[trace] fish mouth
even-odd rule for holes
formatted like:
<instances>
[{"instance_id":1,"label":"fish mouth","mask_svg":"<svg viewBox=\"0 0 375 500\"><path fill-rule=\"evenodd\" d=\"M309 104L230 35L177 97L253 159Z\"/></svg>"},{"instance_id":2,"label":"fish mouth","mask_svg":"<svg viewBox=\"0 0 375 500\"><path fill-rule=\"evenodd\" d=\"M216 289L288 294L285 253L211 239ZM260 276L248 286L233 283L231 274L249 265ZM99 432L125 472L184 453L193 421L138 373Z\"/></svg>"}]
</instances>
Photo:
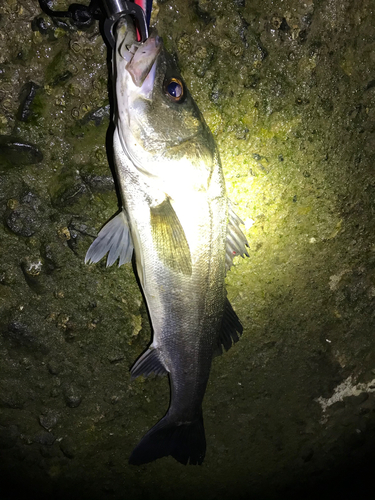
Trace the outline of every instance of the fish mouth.
<instances>
[{"instance_id":1,"label":"fish mouth","mask_svg":"<svg viewBox=\"0 0 375 500\"><path fill-rule=\"evenodd\" d=\"M162 47L162 40L154 30L144 43L138 42L135 27L133 21L127 16L119 20L116 27L116 52L126 63L125 68L130 75L134 83L137 87L141 87L152 68Z\"/></svg>"}]
</instances>

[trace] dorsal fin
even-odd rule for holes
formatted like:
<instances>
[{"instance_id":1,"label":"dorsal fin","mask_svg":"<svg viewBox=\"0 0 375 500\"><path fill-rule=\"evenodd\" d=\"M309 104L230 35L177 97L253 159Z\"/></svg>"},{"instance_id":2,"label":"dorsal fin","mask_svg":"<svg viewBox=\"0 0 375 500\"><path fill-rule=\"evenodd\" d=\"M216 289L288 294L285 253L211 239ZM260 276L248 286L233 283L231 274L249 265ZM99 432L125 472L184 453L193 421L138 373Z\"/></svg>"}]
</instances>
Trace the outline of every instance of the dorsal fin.
<instances>
[{"instance_id":1,"label":"dorsal fin","mask_svg":"<svg viewBox=\"0 0 375 500\"><path fill-rule=\"evenodd\" d=\"M233 264L233 258L237 256L245 257L244 256L250 257L246 249L249 245L245 236L239 227L240 224L244 224L242 220L236 215L232 208L232 203L228 199L228 215L227 234L226 257L226 268L228 271Z\"/></svg>"}]
</instances>

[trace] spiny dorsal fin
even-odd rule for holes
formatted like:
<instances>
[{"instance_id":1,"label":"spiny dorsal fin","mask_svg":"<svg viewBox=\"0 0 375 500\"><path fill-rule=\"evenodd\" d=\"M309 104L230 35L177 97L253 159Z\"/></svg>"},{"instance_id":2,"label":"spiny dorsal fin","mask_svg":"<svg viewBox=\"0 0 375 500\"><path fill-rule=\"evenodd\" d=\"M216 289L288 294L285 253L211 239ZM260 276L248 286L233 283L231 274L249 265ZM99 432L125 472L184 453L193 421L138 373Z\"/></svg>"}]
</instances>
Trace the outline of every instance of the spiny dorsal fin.
<instances>
[{"instance_id":1,"label":"spiny dorsal fin","mask_svg":"<svg viewBox=\"0 0 375 500\"><path fill-rule=\"evenodd\" d=\"M237 256L245 257L244 256L250 257L246 249L249 245L245 236L239 227L240 224L244 224L242 220L236 215L232 208L232 204L228 201L228 216L227 233L226 256L226 268L228 271L233 264L233 258Z\"/></svg>"},{"instance_id":2,"label":"spiny dorsal fin","mask_svg":"<svg viewBox=\"0 0 375 500\"><path fill-rule=\"evenodd\" d=\"M87 251L85 259L85 263L98 263L108 252L107 263L107 267L113 265L116 260L119 259L119 267L123 264L131 261L133 250L133 245L129 230L127 219L123 209L119 214L108 222L101 230L96 238Z\"/></svg>"},{"instance_id":3,"label":"spiny dorsal fin","mask_svg":"<svg viewBox=\"0 0 375 500\"><path fill-rule=\"evenodd\" d=\"M243 328L238 317L232 307L228 299L226 297L225 302L224 311L222 321L217 340L217 344L214 352L214 356L222 355L224 346L225 352L229 350L233 344L237 342L242 334Z\"/></svg>"},{"instance_id":4,"label":"spiny dorsal fin","mask_svg":"<svg viewBox=\"0 0 375 500\"><path fill-rule=\"evenodd\" d=\"M191 255L188 243L184 231L176 214L168 198L156 207L150 207L152 236L154 244L158 254L159 259L167 266L172 269L187 275L191 275L192 271Z\"/></svg>"},{"instance_id":5,"label":"spiny dorsal fin","mask_svg":"<svg viewBox=\"0 0 375 500\"><path fill-rule=\"evenodd\" d=\"M131 369L131 375L132 379L134 379L141 375L148 377L152 373L159 375L163 375L167 373L167 371L162 362L160 358L157 350L151 346L135 363Z\"/></svg>"}]
</instances>

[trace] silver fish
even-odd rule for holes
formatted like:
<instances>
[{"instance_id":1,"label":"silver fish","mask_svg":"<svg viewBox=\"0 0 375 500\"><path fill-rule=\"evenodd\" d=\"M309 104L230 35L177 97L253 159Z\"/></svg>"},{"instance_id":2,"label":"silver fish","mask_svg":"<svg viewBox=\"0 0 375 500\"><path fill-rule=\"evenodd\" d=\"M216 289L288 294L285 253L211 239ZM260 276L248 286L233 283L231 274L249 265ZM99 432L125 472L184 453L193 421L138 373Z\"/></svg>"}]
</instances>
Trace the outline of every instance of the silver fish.
<instances>
[{"instance_id":1,"label":"silver fish","mask_svg":"<svg viewBox=\"0 0 375 500\"><path fill-rule=\"evenodd\" d=\"M121 193L122 211L104 226L87 252L86 262L96 263L108 253L107 266L119 259L119 265L130 261L134 247L137 270L153 327L153 342L131 369L131 377L168 374L171 387L171 399L168 412L143 438L132 452L129 463L142 464L170 454L182 464L201 464L205 456L206 444L202 413L202 404L213 356L229 349L242 333L242 327L226 296L224 277L235 255L247 255L247 240L239 228L241 221L234 213L226 197L224 180L218 152L212 135L190 94L172 58L164 49L162 40L155 32L142 44L137 42L132 20L124 18L117 24L114 63L116 106L115 114L114 151L116 174Z\"/></svg>"}]
</instances>

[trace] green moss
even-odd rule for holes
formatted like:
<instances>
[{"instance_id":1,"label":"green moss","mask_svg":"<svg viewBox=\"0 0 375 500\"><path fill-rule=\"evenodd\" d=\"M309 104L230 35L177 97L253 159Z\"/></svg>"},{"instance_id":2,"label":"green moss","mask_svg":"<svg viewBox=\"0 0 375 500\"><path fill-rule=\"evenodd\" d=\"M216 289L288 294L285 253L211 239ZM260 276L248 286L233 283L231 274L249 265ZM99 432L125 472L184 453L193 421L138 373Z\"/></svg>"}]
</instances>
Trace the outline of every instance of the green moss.
<instances>
[{"instance_id":1,"label":"green moss","mask_svg":"<svg viewBox=\"0 0 375 500\"><path fill-rule=\"evenodd\" d=\"M66 53L62 50L61 50L54 56L52 60L47 66L45 72L45 76L47 84L51 84L53 81L57 76L58 75L62 73L62 69L66 60Z\"/></svg>"}]
</instances>

